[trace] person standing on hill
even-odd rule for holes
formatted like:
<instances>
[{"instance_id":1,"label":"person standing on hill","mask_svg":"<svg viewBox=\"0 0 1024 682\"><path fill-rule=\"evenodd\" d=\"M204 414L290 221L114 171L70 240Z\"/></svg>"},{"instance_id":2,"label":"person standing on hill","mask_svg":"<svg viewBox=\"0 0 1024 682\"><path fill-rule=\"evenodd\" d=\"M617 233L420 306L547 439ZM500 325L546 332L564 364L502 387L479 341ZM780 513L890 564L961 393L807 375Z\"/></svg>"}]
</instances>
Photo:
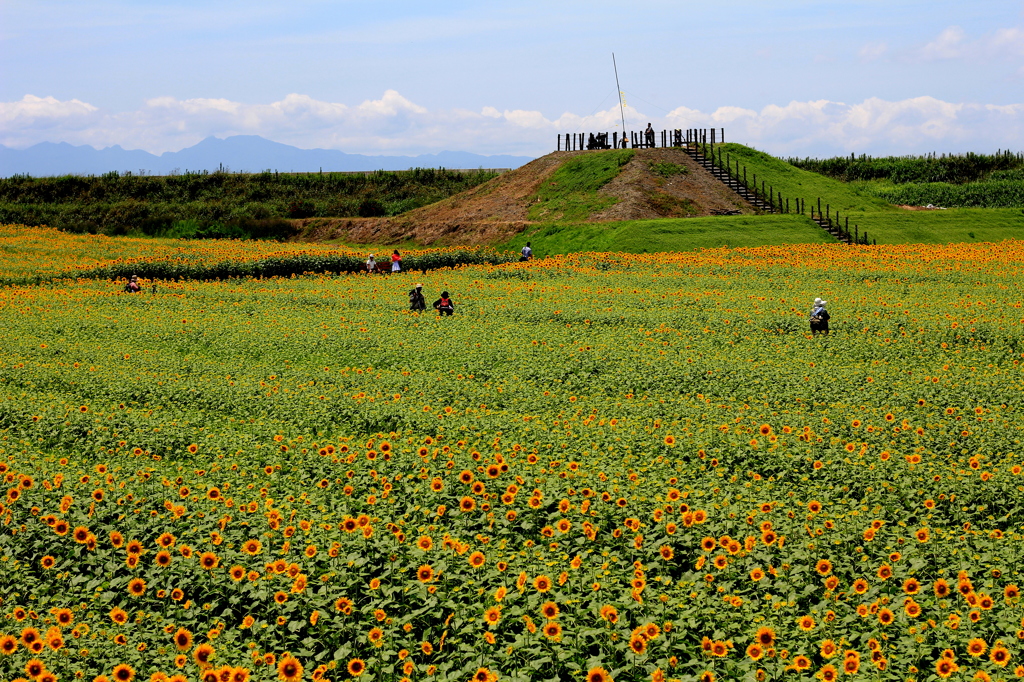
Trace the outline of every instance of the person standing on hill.
<instances>
[{"instance_id":1,"label":"person standing on hill","mask_svg":"<svg viewBox=\"0 0 1024 682\"><path fill-rule=\"evenodd\" d=\"M448 291L443 291L440 298L433 303L433 308L438 310L439 316L451 316L454 311L454 304L451 299Z\"/></svg>"},{"instance_id":2,"label":"person standing on hill","mask_svg":"<svg viewBox=\"0 0 1024 682\"><path fill-rule=\"evenodd\" d=\"M828 302L819 298L815 298L810 315L810 329L812 334L820 334L829 335L829 323L830 315L826 308Z\"/></svg>"},{"instance_id":3,"label":"person standing on hill","mask_svg":"<svg viewBox=\"0 0 1024 682\"><path fill-rule=\"evenodd\" d=\"M655 133L651 123L649 122L644 132L646 145L649 148L653 148L654 146Z\"/></svg>"},{"instance_id":4,"label":"person standing on hill","mask_svg":"<svg viewBox=\"0 0 1024 682\"><path fill-rule=\"evenodd\" d=\"M410 290L409 294L410 310L415 311L421 311L425 310L425 298L422 292L422 283L417 283L414 289Z\"/></svg>"}]
</instances>

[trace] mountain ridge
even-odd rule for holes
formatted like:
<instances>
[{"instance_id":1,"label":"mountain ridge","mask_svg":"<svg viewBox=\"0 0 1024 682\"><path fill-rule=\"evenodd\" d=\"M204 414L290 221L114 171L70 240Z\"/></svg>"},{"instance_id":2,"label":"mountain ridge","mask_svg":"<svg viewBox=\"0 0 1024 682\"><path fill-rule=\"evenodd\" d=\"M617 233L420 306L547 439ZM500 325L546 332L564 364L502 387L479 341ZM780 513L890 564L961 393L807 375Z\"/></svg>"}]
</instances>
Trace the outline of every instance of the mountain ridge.
<instances>
[{"instance_id":1,"label":"mountain ridge","mask_svg":"<svg viewBox=\"0 0 1024 682\"><path fill-rule=\"evenodd\" d=\"M98 149L88 145L72 145L66 142L43 142L24 149L16 149L0 145L0 177L24 174L36 177L71 175L100 175L114 171L154 175L223 170L233 172L261 172L267 170L282 172L361 172L380 170L394 171L415 168L516 168L530 161L532 157L505 155L486 156L469 152L445 151L414 156L395 156L350 154L336 150L320 149L303 149L252 135L238 135L226 138L208 137L191 147L158 155L141 150L125 150L119 145Z\"/></svg>"}]
</instances>

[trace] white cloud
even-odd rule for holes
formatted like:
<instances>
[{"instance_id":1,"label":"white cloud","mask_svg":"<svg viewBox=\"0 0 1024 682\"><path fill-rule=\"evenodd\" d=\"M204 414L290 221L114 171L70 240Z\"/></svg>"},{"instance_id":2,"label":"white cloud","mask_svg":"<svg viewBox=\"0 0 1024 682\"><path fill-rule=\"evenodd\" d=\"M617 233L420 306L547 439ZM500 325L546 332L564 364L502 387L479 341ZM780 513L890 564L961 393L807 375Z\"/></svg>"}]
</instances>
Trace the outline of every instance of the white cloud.
<instances>
[{"instance_id":1,"label":"white cloud","mask_svg":"<svg viewBox=\"0 0 1024 682\"><path fill-rule=\"evenodd\" d=\"M1017 27L1001 28L990 33L969 39L959 26L950 26L945 29L935 38L919 49L918 57L928 61L962 59L974 62L987 63L994 61L1002 61L1019 62L1024 60L1024 28Z\"/></svg>"},{"instance_id":2,"label":"white cloud","mask_svg":"<svg viewBox=\"0 0 1024 682\"><path fill-rule=\"evenodd\" d=\"M882 57L888 51L888 45L884 42L871 42L863 46L858 53L861 60L866 62L870 61L874 61Z\"/></svg>"},{"instance_id":3,"label":"white cloud","mask_svg":"<svg viewBox=\"0 0 1024 682\"><path fill-rule=\"evenodd\" d=\"M430 110L389 89L379 98L352 105L320 101L297 93L268 104L249 104L223 99L203 98L180 100L169 96L150 99L135 111L109 112L80 101L28 95L18 102L0 103L0 144L21 148L44 141L86 144L99 148L115 145L157 153L188 147L209 136L256 135L298 147L336 149L350 153L387 154L416 154L458 149L486 154L542 155L556 148L556 134L621 130L619 106L584 116L569 111L553 118L532 109L501 110L487 105L477 112L459 108ZM930 96L894 101L871 98L853 104L823 100L771 104L758 110L729 106L706 112L681 106L660 117L627 106L627 128L640 131L650 120L656 128L724 127L727 140L742 142L780 155L825 156L850 153L901 154L931 151L987 151L998 148L1024 149L1024 104L996 105L944 102Z\"/></svg>"},{"instance_id":4,"label":"white cloud","mask_svg":"<svg viewBox=\"0 0 1024 682\"><path fill-rule=\"evenodd\" d=\"M964 47L964 31L958 26L950 26L942 31L935 39L925 45L921 50L921 56L928 60L957 58L963 55Z\"/></svg>"}]
</instances>

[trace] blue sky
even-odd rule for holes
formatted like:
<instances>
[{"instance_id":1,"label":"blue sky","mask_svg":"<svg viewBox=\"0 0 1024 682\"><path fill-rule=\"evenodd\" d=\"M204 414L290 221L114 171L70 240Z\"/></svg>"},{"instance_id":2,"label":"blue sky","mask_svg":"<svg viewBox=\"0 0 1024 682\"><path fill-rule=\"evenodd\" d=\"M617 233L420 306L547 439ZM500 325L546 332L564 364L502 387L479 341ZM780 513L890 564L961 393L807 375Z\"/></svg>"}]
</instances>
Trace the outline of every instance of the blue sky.
<instances>
[{"instance_id":1,"label":"blue sky","mask_svg":"<svg viewBox=\"0 0 1024 682\"><path fill-rule=\"evenodd\" d=\"M1024 1L810 0L675 2L652 0L634 11L605 1L483 2L233 1L0 0L0 144L21 148L44 140L142 149L157 153L189 146L209 135L255 134L297 146L333 148L356 153L411 154L453 149L483 153L542 154L552 149L557 132L615 129L618 107L610 54L615 53L627 102L627 127L724 127L728 137L777 153L806 155L1024 149Z\"/></svg>"}]
</instances>

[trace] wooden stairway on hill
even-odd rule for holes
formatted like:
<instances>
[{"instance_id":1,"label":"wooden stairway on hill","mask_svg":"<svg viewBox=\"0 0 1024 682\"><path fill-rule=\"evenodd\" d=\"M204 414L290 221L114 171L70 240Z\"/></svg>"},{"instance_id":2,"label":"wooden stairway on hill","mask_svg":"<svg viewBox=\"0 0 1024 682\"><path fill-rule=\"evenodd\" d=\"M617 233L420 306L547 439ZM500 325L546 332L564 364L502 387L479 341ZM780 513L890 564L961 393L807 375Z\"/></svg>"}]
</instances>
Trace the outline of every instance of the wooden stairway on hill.
<instances>
[{"instance_id":1,"label":"wooden stairway on hill","mask_svg":"<svg viewBox=\"0 0 1024 682\"><path fill-rule=\"evenodd\" d=\"M774 202L765 199L763 195L750 188L741 180L714 162L714 158L707 156L696 146L683 146L684 151L715 178L757 209L767 213L782 213L781 201L777 206ZM853 241L850 235L842 230L840 226L829 217L813 215L811 219L823 229L840 242L852 245Z\"/></svg>"}]
</instances>

